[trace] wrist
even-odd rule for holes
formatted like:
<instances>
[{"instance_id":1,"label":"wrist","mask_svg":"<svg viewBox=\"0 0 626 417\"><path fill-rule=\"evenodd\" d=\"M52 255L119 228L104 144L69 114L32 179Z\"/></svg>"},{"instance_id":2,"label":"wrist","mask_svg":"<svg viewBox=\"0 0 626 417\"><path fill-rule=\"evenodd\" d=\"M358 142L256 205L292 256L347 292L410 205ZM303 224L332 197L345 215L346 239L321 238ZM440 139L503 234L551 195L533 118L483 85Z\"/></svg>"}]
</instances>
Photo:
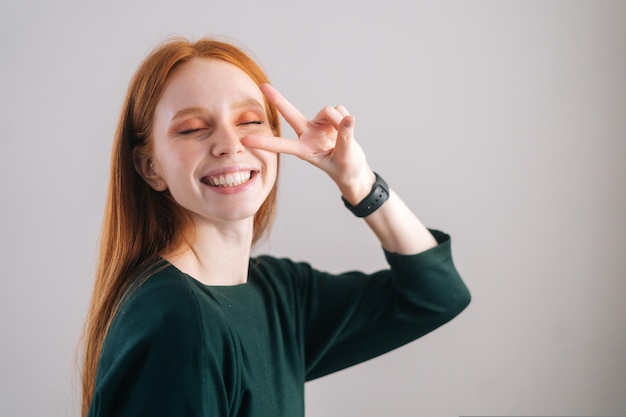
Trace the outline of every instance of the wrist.
<instances>
[{"instance_id":1,"label":"wrist","mask_svg":"<svg viewBox=\"0 0 626 417\"><path fill-rule=\"evenodd\" d=\"M379 209L389 198L390 194L388 185L386 183L378 174L374 173L375 177L375 181L368 194L356 205L352 204L342 196L342 199L346 207L355 215L362 218L370 215Z\"/></svg>"},{"instance_id":2,"label":"wrist","mask_svg":"<svg viewBox=\"0 0 626 417\"><path fill-rule=\"evenodd\" d=\"M355 206L368 196L372 190L372 186L375 184L376 178L374 172L369 169L357 177L356 177L348 183L339 186L340 191L343 199L353 206Z\"/></svg>"}]
</instances>

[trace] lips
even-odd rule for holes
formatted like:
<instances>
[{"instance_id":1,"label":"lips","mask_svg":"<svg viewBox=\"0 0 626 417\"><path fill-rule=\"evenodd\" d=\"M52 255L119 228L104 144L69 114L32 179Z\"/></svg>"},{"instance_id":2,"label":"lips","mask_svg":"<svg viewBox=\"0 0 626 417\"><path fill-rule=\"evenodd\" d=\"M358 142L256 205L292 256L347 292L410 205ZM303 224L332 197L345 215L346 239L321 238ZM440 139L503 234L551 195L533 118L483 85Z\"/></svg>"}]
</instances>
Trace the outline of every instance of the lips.
<instances>
[{"instance_id":1,"label":"lips","mask_svg":"<svg viewBox=\"0 0 626 417\"><path fill-rule=\"evenodd\" d=\"M246 170L244 171L239 171L226 173L215 175L210 175L202 178L201 181L205 184L214 187L226 188L229 187L234 187L238 186L247 182L255 175L256 175L257 171Z\"/></svg>"}]
</instances>

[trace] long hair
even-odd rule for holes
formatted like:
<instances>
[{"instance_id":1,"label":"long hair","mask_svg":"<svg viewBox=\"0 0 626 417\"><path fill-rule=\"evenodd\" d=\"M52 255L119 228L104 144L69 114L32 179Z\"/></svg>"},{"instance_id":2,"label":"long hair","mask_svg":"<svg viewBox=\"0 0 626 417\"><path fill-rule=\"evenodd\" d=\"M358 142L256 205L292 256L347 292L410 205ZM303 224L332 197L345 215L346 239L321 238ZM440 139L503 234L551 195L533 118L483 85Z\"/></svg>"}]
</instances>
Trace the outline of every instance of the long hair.
<instances>
[{"instance_id":1,"label":"long hair","mask_svg":"<svg viewBox=\"0 0 626 417\"><path fill-rule=\"evenodd\" d=\"M169 75L175 67L196 57L205 57L223 60L236 66L245 72L257 85L269 81L257 63L239 48L230 43L212 39L202 39L194 42L181 38L175 38L160 45L145 58L132 79L123 105L114 140L109 184L101 235L94 289L87 317L83 339L84 345L84 359L82 373L82 416L87 415L93 395L99 358L108 329L123 298L140 272L145 271L158 260L159 255L169 248L175 248L192 237L194 230L190 217L174 200L168 191L156 192L136 172L133 161L133 149L148 153L152 147L151 131L155 110ZM277 190L276 183L254 217L253 243L257 241L269 227L273 218ZM274 135L280 136L279 116L276 108L266 101L267 116Z\"/></svg>"}]
</instances>

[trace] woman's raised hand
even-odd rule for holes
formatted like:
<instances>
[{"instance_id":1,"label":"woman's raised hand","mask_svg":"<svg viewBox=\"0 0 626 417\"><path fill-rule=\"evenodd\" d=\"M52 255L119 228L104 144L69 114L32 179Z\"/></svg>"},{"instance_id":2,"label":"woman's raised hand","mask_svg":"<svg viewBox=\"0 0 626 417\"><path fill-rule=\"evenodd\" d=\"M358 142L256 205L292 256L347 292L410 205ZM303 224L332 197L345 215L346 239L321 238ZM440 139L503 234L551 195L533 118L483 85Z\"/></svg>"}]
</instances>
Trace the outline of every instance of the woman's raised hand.
<instances>
[{"instance_id":1,"label":"woman's raised hand","mask_svg":"<svg viewBox=\"0 0 626 417\"><path fill-rule=\"evenodd\" d=\"M369 194L375 181L375 176L368 165L363 151L353 137L355 121L343 106L327 107L321 110L312 120L308 120L272 86L264 84L260 88L270 102L276 106L278 110L298 135L298 140L252 135L241 138L244 146L280 153L292 154L322 169L335 181L344 197L354 206ZM381 208L365 219L387 251L403 254L414 254L436 246L437 242L432 235L412 212L391 190L390 197Z\"/></svg>"},{"instance_id":2,"label":"woman's raised hand","mask_svg":"<svg viewBox=\"0 0 626 417\"><path fill-rule=\"evenodd\" d=\"M368 165L363 151L354 138L354 132L355 120L343 106L332 107L328 106L322 109L312 120L308 120L298 109L287 100L272 86L268 84L262 84L260 88L268 100L274 105L298 136L298 140L279 137L267 137L255 135L245 136L242 141L245 146L274 152L294 155L310 163L326 172L336 183L347 200L355 204L368 194L375 180L374 175Z\"/></svg>"}]
</instances>

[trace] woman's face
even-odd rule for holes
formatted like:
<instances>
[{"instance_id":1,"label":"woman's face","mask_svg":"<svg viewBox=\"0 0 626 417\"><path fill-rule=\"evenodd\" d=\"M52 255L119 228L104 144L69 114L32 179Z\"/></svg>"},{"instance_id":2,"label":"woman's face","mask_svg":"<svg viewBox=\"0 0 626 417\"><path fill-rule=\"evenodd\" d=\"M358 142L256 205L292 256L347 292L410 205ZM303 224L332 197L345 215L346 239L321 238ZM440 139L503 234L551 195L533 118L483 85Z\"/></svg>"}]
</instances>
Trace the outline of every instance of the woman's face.
<instances>
[{"instance_id":1,"label":"woman's face","mask_svg":"<svg viewBox=\"0 0 626 417\"><path fill-rule=\"evenodd\" d=\"M195 58L175 69L168 79L163 95L157 105L153 125L153 156L148 165L155 176L153 183L159 183L158 190L169 189L174 199L191 214L195 221L225 222L249 219L255 214L268 195L276 180L277 170L277 155L270 152L245 148L240 139L249 134L274 136L267 118L263 94L251 78L236 66L217 59Z\"/></svg>"}]
</instances>

